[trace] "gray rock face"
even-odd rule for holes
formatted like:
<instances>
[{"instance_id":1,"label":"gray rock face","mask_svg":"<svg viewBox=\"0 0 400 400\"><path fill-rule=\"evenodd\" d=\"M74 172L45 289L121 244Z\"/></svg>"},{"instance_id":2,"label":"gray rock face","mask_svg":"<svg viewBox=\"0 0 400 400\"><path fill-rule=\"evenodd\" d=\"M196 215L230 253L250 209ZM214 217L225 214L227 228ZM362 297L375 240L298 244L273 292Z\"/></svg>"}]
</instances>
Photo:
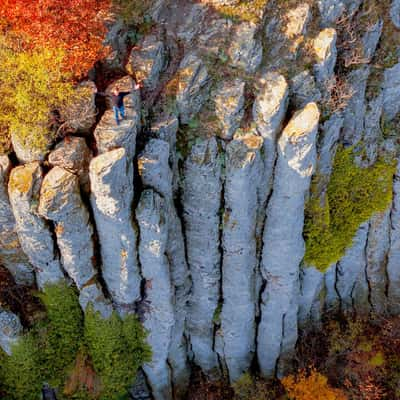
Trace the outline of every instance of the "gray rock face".
<instances>
[{"instance_id":1,"label":"gray rock face","mask_svg":"<svg viewBox=\"0 0 400 400\"><path fill-rule=\"evenodd\" d=\"M242 22L242 23L234 27L234 31L230 47L228 52L233 66L236 67L241 68L248 73L254 73L258 68L262 60L262 56L263 50L261 42L256 36L258 28L258 26L252 22Z\"/></svg>"},{"instance_id":2,"label":"gray rock face","mask_svg":"<svg viewBox=\"0 0 400 400\"><path fill-rule=\"evenodd\" d=\"M290 93L291 97L290 100L293 104L296 109L302 108L310 102L318 102L321 98L321 93L317 87L314 78L309 71L303 71L292 78L290 86Z\"/></svg>"},{"instance_id":3,"label":"gray rock face","mask_svg":"<svg viewBox=\"0 0 400 400\"><path fill-rule=\"evenodd\" d=\"M390 243L389 237L390 233L390 209L382 213L378 213L371 218L369 224L368 240L366 250L366 273L369 290L369 300L373 312L381 316L385 312L386 306L386 291L387 283L385 265Z\"/></svg>"},{"instance_id":4,"label":"gray rock face","mask_svg":"<svg viewBox=\"0 0 400 400\"><path fill-rule=\"evenodd\" d=\"M392 22L398 30L399 28L400 30L400 1L398 0L393 0L391 5L390 14Z\"/></svg>"},{"instance_id":5,"label":"gray rock face","mask_svg":"<svg viewBox=\"0 0 400 400\"><path fill-rule=\"evenodd\" d=\"M383 21L384 20L380 19L364 34L362 39L363 49L363 55L366 62L371 62L374 55L382 33L383 25Z\"/></svg>"},{"instance_id":6,"label":"gray rock face","mask_svg":"<svg viewBox=\"0 0 400 400\"><path fill-rule=\"evenodd\" d=\"M245 82L238 79L236 79L232 82L223 82L218 88L215 94L214 93L215 109L216 115L220 122L221 128L220 137L224 139L232 139L234 133L239 127L244 114L245 97L244 96Z\"/></svg>"},{"instance_id":7,"label":"gray rock face","mask_svg":"<svg viewBox=\"0 0 400 400\"><path fill-rule=\"evenodd\" d=\"M168 165L168 160L170 152L168 143L163 140L152 139L147 144L144 151L139 157L138 161L139 165L139 170L144 186L152 188L163 196L165 204L165 211L168 221L167 227L168 231L168 235L166 247L166 252L170 266L171 280L174 287L173 295L174 299L174 308L175 318L170 345L169 358L169 364L172 370L173 385L175 397L180 397L186 389L189 379L189 368L187 364L187 354L186 341L184 337L184 332L187 310L188 293L190 286L189 274L185 256L185 251L184 238L182 232L181 222L178 216L174 205L172 189L173 175L171 170Z\"/></svg>"},{"instance_id":8,"label":"gray rock face","mask_svg":"<svg viewBox=\"0 0 400 400\"><path fill-rule=\"evenodd\" d=\"M44 219L39 215L37 210L39 202L40 187L42 182L42 172L39 163L35 162L14 168L11 172L8 188L10 201L16 221L16 228L22 249L35 269L37 283L39 288L43 288L46 283L55 283L64 279L59 260L55 253L55 245L49 227Z\"/></svg>"},{"instance_id":9,"label":"gray rock face","mask_svg":"<svg viewBox=\"0 0 400 400\"><path fill-rule=\"evenodd\" d=\"M188 54L182 61L178 72L179 80L178 89L176 99L177 106L181 122L185 124L189 122L200 110L208 96L210 78L206 67L200 58L199 58L194 54Z\"/></svg>"},{"instance_id":10,"label":"gray rock face","mask_svg":"<svg viewBox=\"0 0 400 400\"><path fill-rule=\"evenodd\" d=\"M317 0L317 4L320 12L321 19L322 19L321 23L323 27L329 26L334 24L337 20L343 13L345 10L345 1L335 0Z\"/></svg>"},{"instance_id":11,"label":"gray rock face","mask_svg":"<svg viewBox=\"0 0 400 400\"><path fill-rule=\"evenodd\" d=\"M383 95L383 105L384 115L385 119L390 120L394 119L400 110L400 62L394 66L385 70L384 77L384 81L382 85Z\"/></svg>"},{"instance_id":12,"label":"gray rock face","mask_svg":"<svg viewBox=\"0 0 400 400\"><path fill-rule=\"evenodd\" d=\"M324 287L324 274L312 266L303 266L300 272L300 290L298 314L298 319L299 327L304 329L309 327L310 323L318 323L322 314L323 304L321 296L321 293Z\"/></svg>"},{"instance_id":13,"label":"gray rock face","mask_svg":"<svg viewBox=\"0 0 400 400\"><path fill-rule=\"evenodd\" d=\"M331 28L327 28L322 30L314 40L313 45L314 51L316 56L317 64L314 65L314 72L317 82L323 87L332 77L334 73L334 69L336 62L337 54L336 45L336 41L337 37L336 30Z\"/></svg>"},{"instance_id":14,"label":"gray rock face","mask_svg":"<svg viewBox=\"0 0 400 400\"><path fill-rule=\"evenodd\" d=\"M263 167L260 151L262 147L262 139L258 136L248 135L228 143L226 151L227 156L226 165L226 176L224 197L225 203L222 244L223 251L222 280L223 303L220 317L221 325L222 357L226 363L231 381L236 381L249 369L255 350L255 306L256 302L255 283L255 269L258 262L255 233L258 204L257 192L262 174Z\"/></svg>"},{"instance_id":15,"label":"gray rock face","mask_svg":"<svg viewBox=\"0 0 400 400\"><path fill-rule=\"evenodd\" d=\"M34 285L34 276L33 269L26 256L23 252L16 232L16 224L9 200L8 196L7 187L8 179L11 168L10 159L6 156L0 156L0 263L9 270L17 284L26 285Z\"/></svg>"},{"instance_id":16,"label":"gray rock face","mask_svg":"<svg viewBox=\"0 0 400 400\"><path fill-rule=\"evenodd\" d=\"M364 130L364 118L366 109L365 100L365 94L367 81L369 74L369 66L365 66L353 71L349 73L349 83L352 89L352 95L348 102L346 109L344 111L343 135L343 139L347 145L355 145L360 141Z\"/></svg>"},{"instance_id":17,"label":"gray rock face","mask_svg":"<svg viewBox=\"0 0 400 400\"><path fill-rule=\"evenodd\" d=\"M102 261L102 275L113 300L118 306L132 308L134 302L140 298L140 277L137 259L137 252L136 248L137 234L132 215L133 191L133 164L129 159L125 149L120 148L96 157L91 161L89 170L91 185L91 202L99 238Z\"/></svg>"},{"instance_id":18,"label":"gray rock face","mask_svg":"<svg viewBox=\"0 0 400 400\"><path fill-rule=\"evenodd\" d=\"M116 123L113 110L107 110L96 127L94 134L99 154L121 147L125 148L128 159L133 159L135 154L136 136L140 127L140 96L138 91L134 89L134 84L133 79L127 76L117 81L107 88L106 94L110 94L115 86L118 86L121 91L130 91L130 95L125 96L124 100L125 112L125 119L121 120L119 125ZM108 107L111 108L111 103Z\"/></svg>"},{"instance_id":19,"label":"gray rock face","mask_svg":"<svg viewBox=\"0 0 400 400\"><path fill-rule=\"evenodd\" d=\"M352 247L348 248L343 258L338 262L337 267L336 289L340 300L340 304L342 311L347 312L355 310L361 312L365 312L369 311L368 294L368 287L365 275L366 259L366 247L368 231L368 223L364 223L360 227L355 236Z\"/></svg>"},{"instance_id":20,"label":"gray rock face","mask_svg":"<svg viewBox=\"0 0 400 400\"><path fill-rule=\"evenodd\" d=\"M23 328L20 322L19 317L11 312L4 310L0 310L0 346L6 354L11 355L12 351L12 347L18 340L18 339L22 333Z\"/></svg>"},{"instance_id":21,"label":"gray rock face","mask_svg":"<svg viewBox=\"0 0 400 400\"><path fill-rule=\"evenodd\" d=\"M165 47L163 42L154 35L148 35L139 44L140 50L132 49L126 68L129 73L135 75L137 80L143 83L145 88L151 90L155 89L159 81L160 74L164 68L166 63L167 50Z\"/></svg>"},{"instance_id":22,"label":"gray rock face","mask_svg":"<svg viewBox=\"0 0 400 400\"><path fill-rule=\"evenodd\" d=\"M83 287L80 291L79 298L79 302L82 309L84 311L86 310L89 304L92 304L95 312L100 312L100 315L105 319L109 318L113 311L111 303L105 298L100 286L98 282L94 282Z\"/></svg>"},{"instance_id":23,"label":"gray rock face","mask_svg":"<svg viewBox=\"0 0 400 400\"><path fill-rule=\"evenodd\" d=\"M258 360L262 374L266 376L273 376L277 367L279 376L284 371L288 357L292 355L297 338L297 317L299 290L299 265L304 255L305 248L302 233L303 228L305 196L309 188L311 177L316 161L316 137L318 128L319 112L315 103L309 103L304 109L296 113L284 130L278 142L278 155L275 173L273 190L267 210L267 216L263 239L264 245L262 256L261 272L266 282L266 287L262 294L261 317L258 334Z\"/></svg>"},{"instance_id":24,"label":"gray rock face","mask_svg":"<svg viewBox=\"0 0 400 400\"><path fill-rule=\"evenodd\" d=\"M400 233L400 163L398 162L393 184L393 202L390 217L390 246L388 254L387 265L388 291L388 297L389 311L394 315L400 314Z\"/></svg>"},{"instance_id":25,"label":"gray rock face","mask_svg":"<svg viewBox=\"0 0 400 400\"><path fill-rule=\"evenodd\" d=\"M219 163L216 139L212 138L192 147L191 153L185 163L184 174L184 190L183 199L185 231L187 250L187 257L193 283L188 310L187 330L193 355L193 361L207 374L211 376L218 375L218 367L217 356L213 348L213 315L218 306L220 274L219 233L219 212L221 201L221 168Z\"/></svg>"},{"instance_id":26,"label":"gray rock face","mask_svg":"<svg viewBox=\"0 0 400 400\"><path fill-rule=\"evenodd\" d=\"M151 362L144 364L143 367L150 385L155 400L167 400L172 399L171 372L167 362L174 323L173 289L171 284L170 267L165 253L167 244L168 230L168 211L164 200L158 194L151 190L143 191L136 213L140 231L139 254L143 277L146 281L145 298L149 305L149 309L144 316L144 327L148 332L147 341L152 349L152 358Z\"/></svg>"},{"instance_id":27,"label":"gray rock face","mask_svg":"<svg viewBox=\"0 0 400 400\"><path fill-rule=\"evenodd\" d=\"M39 214L55 223L55 232L57 239L57 244L60 251L61 259L61 263L64 269L73 280L77 286L79 290L96 275L93 265L94 250L92 238L93 229L89 220L89 214L82 201L79 188L79 182L77 176L60 167L54 167L45 177L41 187L39 208L38 210Z\"/></svg>"},{"instance_id":28,"label":"gray rock face","mask_svg":"<svg viewBox=\"0 0 400 400\"><path fill-rule=\"evenodd\" d=\"M78 176L80 184L83 190L88 193L90 191L89 172L88 174L89 164L92 158L92 154L86 143L85 138L72 136L66 138L56 146L54 150L49 155L48 162L53 166L59 166Z\"/></svg>"}]
</instances>

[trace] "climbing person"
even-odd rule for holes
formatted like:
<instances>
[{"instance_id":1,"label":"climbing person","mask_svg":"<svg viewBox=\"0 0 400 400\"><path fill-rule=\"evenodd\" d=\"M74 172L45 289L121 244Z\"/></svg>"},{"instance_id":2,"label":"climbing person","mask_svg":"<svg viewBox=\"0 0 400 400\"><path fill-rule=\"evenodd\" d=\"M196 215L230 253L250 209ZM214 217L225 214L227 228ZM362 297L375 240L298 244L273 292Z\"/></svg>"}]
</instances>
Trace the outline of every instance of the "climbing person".
<instances>
[{"instance_id":1,"label":"climbing person","mask_svg":"<svg viewBox=\"0 0 400 400\"><path fill-rule=\"evenodd\" d=\"M125 117L125 109L123 100L125 96L131 93L130 91L120 91L119 87L117 86L111 90L111 95L101 92L97 92L97 88L94 92L102 96L109 96L111 99L112 106L114 113L114 114L117 126L118 125L120 124L119 115L123 120ZM143 86L141 83L136 83L133 90L137 90Z\"/></svg>"}]
</instances>

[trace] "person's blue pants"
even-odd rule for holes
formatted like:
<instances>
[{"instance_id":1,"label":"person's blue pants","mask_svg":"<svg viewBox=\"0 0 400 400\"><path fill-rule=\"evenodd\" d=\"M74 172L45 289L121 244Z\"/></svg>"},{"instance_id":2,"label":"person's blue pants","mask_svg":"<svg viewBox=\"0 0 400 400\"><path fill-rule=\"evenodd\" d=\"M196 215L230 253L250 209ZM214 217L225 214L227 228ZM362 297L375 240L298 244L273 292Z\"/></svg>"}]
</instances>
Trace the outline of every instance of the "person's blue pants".
<instances>
[{"instance_id":1,"label":"person's blue pants","mask_svg":"<svg viewBox=\"0 0 400 400\"><path fill-rule=\"evenodd\" d=\"M125 117L125 110L123 104L121 107L113 106L114 116L115 114L115 119L117 123L118 125L119 123L119 113L122 119Z\"/></svg>"}]
</instances>

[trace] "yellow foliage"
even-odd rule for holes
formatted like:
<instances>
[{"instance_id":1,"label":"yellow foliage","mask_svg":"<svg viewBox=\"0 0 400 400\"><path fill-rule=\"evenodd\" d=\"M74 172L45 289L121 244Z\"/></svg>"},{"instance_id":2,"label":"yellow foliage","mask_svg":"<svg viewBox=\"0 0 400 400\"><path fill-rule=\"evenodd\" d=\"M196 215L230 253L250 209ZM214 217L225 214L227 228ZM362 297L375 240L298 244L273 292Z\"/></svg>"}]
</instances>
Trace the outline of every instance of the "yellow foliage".
<instances>
[{"instance_id":1,"label":"yellow foliage","mask_svg":"<svg viewBox=\"0 0 400 400\"><path fill-rule=\"evenodd\" d=\"M0 143L6 143L11 133L16 134L21 141L37 149L44 148L50 135L49 116L51 111L60 108L65 105L72 96L73 88L62 68L62 62L64 55L61 50L44 48L27 51L18 48L4 35L0 35L0 120L1 134ZM7 150L0 146L0 153Z\"/></svg>"},{"instance_id":2,"label":"yellow foliage","mask_svg":"<svg viewBox=\"0 0 400 400\"><path fill-rule=\"evenodd\" d=\"M308 374L303 370L296 375L291 375L284 378L281 381L288 395L290 400L346 400L347 398L341 390L332 388L328 383L327 377L319 373L313 368Z\"/></svg>"}]
</instances>

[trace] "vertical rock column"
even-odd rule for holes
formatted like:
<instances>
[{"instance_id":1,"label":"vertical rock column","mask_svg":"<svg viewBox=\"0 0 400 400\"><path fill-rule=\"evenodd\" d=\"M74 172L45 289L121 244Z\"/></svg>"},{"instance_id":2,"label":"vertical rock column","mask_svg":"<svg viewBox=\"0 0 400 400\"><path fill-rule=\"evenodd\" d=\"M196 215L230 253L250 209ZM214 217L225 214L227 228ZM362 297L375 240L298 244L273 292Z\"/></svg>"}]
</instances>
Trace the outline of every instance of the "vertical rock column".
<instances>
[{"instance_id":1,"label":"vertical rock column","mask_svg":"<svg viewBox=\"0 0 400 400\"><path fill-rule=\"evenodd\" d=\"M37 210L39 203L40 187L42 183L42 171L38 161L12 169L8 187L10 201L16 221L16 228L21 245L30 262L34 267L39 288L43 288L46 283L56 283L64 278L56 252L52 234L48 225L44 219L39 215Z\"/></svg>"},{"instance_id":2,"label":"vertical rock column","mask_svg":"<svg viewBox=\"0 0 400 400\"><path fill-rule=\"evenodd\" d=\"M192 147L190 155L185 163L184 174L184 188L183 203L188 262L191 273L193 283L188 312L188 331L194 361L204 372L210 376L218 375L218 362L214 347L213 315L218 306L220 282L219 225L220 221L219 212L221 201L221 169L218 158L218 148L214 137Z\"/></svg>"},{"instance_id":3,"label":"vertical rock column","mask_svg":"<svg viewBox=\"0 0 400 400\"><path fill-rule=\"evenodd\" d=\"M54 222L57 242L61 257L61 263L64 269L75 283L82 295L87 300L80 303L84 305L91 301L95 310L100 310L103 316L111 315L111 308L105 300L99 287L96 283L96 272L93 266L94 258L93 231L88 212L80 197L79 178L73 174L60 167L55 167L45 176L41 189L39 208L39 213L46 218Z\"/></svg>"},{"instance_id":4,"label":"vertical rock column","mask_svg":"<svg viewBox=\"0 0 400 400\"><path fill-rule=\"evenodd\" d=\"M166 247L166 253L171 269L171 278L174 289L174 306L175 318L169 354L169 363L171 367L174 386L175 397L180 398L187 388L190 372L187 360L187 347L184 332L187 310L188 293L190 288L190 280L188 274L188 269L186 261L184 240L182 232L181 222L176 211L173 199L173 174L168 164L170 152L170 146L165 140L151 139L146 146L144 151L140 155L138 159L139 171L144 186L154 189L158 193L162 195L165 201L165 210L168 222L167 227L168 231L168 235Z\"/></svg>"},{"instance_id":5,"label":"vertical rock column","mask_svg":"<svg viewBox=\"0 0 400 400\"><path fill-rule=\"evenodd\" d=\"M318 128L319 112L315 103L309 103L305 108L295 114L284 130L278 142L278 155L273 190L267 211L267 216L263 239L264 243L262 258L262 273L267 285L262 295L261 314L261 320L258 333L258 359L262 374L266 376L274 375L277 367L279 376L283 372L287 360L293 352L297 337L297 319L299 288L299 265L304 255L304 243L302 235L304 216L305 197L308 191L316 160L315 142Z\"/></svg>"},{"instance_id":6,"label":"vertical rock column","mask_svg":"<svg viewBox=\"0 0 400 400\"><path fill-rule=\"evenodd\" d=\"M250 368L255 350L255 307L257 300L257 295L255 289L255 269L257 264L256 227L256 221L258 206L257 192L262 174L263 166L260 153L263 139L258 136L248 135L228 143L227 147L226 176L224 196L225 200L225 209L223 221L223 229L222 246L223 250L222 281L223 303L220 317L221 323L222 346L221 355L225 360L231 381L235 381Z\"/></svg>"},{"instance_id":7,"label":"vertical rock column","mask_svg":"<svg viewBox=\"0 0 400 400\"><path fill-rule=\"evenodd\" d=\"M91 186L91 202L100 244L103 277L112 299L120 310L133 311L135 301L140 298L140 285L141 279L139 271L136 246L137 242L137 232L133 219L132 208L134 191L133 184L133 163L128 159L126 149L120 148L95 157L90 164L89 171Z\"/></svg>"},{"instance_id":8,"label":"vertical rock column","mask_svg":"<svg viewBox=\"0 0 400 400\"><path fill-rule=\"evenodd\" d=\"M144 316L144 326L148 332L147 341L152 349L152 362L146 363L143 367L152 390L155 400L167 400L172 399L171 374L170 368L167 362L169 353L174 323L173 288L171 282L169 262L165 254L168 234L168 221L167 206L160 195L151 190L146 190L142 194L136 213L140 231L139 254L143 276L146 280L145 300L149 304Z\"/></svg>"},{"instance_id":9,"label":"vertical rock column","mask_svg":"<svg viewBox=\"0 0 400 400\"><path fill-rule=\"evenodd\" d=\"M34 276L33 269L26 256L23 252L16 232L16 224L15 220L8 197L7 186L8 179L11 168L10 159L6 156L0 156L0 263L10 271L14 278L17 284L26 285L30 285L34 284Z\"/></svg>"}]
</instances>

